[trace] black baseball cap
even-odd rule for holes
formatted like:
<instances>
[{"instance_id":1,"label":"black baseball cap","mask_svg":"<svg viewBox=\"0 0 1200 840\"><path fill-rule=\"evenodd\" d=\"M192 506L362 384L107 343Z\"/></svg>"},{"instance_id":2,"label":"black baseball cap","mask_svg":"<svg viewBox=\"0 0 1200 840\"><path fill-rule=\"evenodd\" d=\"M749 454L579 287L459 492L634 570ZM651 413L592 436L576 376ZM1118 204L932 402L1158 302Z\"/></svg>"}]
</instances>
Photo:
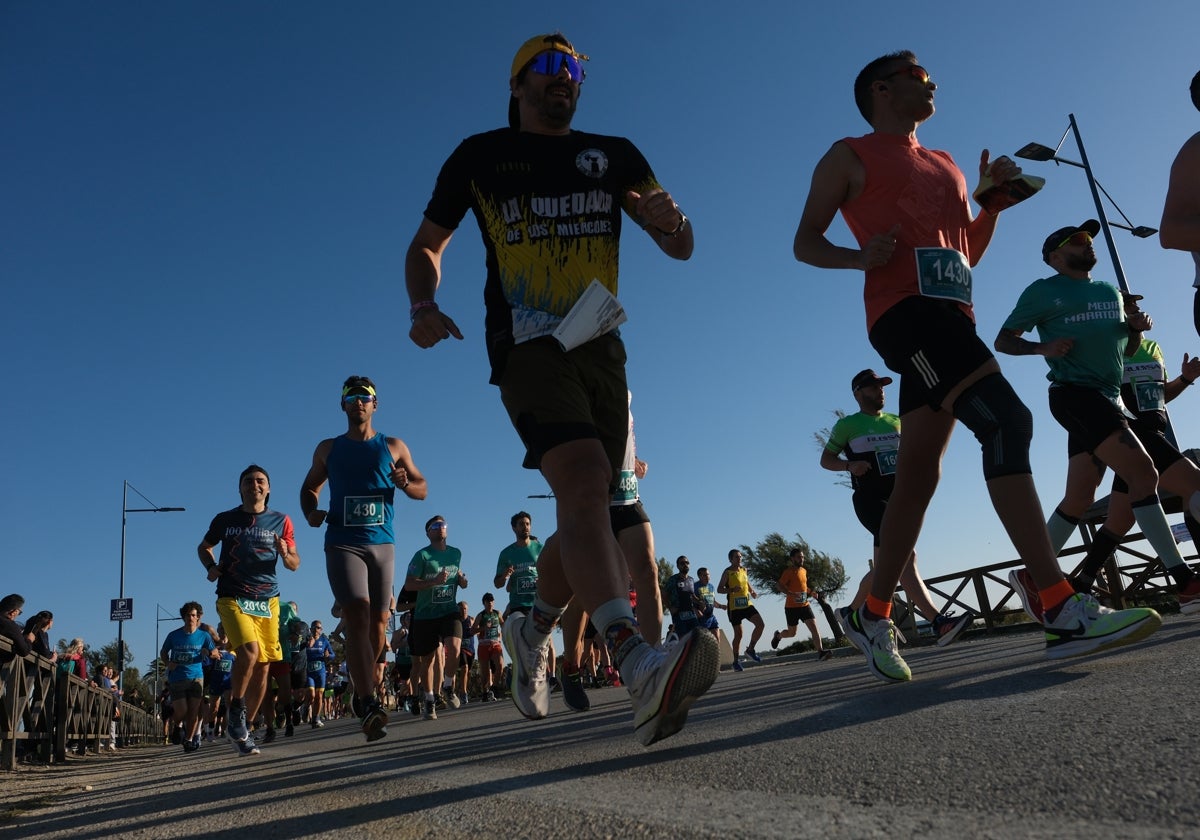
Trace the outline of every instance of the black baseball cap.
<instances>
[{"instance_id":1,"label":"black baseball cap","mask_svg":"<svg viewBox=\"0 0 1200 840\"><path fill-rule=\"evenodd\" d=\"M1042 247L1042 255L1043 261L1049 264L1048 259L1049 255L1060 247L1066 239L1081 231L1086 232L1093 238L1097 235L1100 229L1100 223L1094 219L1090 219L1077 226L1069 226L1058 229L1047 237Z\"/></svg>"},{"instance_id":2,"label":"black baseball cap","mask_svg":"<svg viewBox=\"0 0 1200 840\"><path fill-rule=\"evenodd\" d=\"M893 382L893 378L885 376L883 377L877 376L873 369L864 369L855 375L852 380L852 391L869 384L889 385Z\"/></svg>"}]
</instances>

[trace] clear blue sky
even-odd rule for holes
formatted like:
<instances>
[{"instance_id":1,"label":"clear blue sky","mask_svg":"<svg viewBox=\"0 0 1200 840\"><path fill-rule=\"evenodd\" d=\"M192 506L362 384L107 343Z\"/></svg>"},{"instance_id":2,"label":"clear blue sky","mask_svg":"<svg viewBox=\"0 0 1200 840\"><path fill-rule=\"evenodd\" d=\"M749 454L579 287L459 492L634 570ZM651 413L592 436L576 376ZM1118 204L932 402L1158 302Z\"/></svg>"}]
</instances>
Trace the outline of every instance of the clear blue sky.
<instances>
[{"instance_id":1,"label":"clear blue sky","mask_svg":"<svg viewBox=\"0 0 1200 840\"><path fill-rule=\"evenodd\" d=\"M1171 158L1200 122L1186 95L1196 64L1200 11L1194 2L1092 3L1085 10L1020 1L980 9L959 3L824 5L783 2L693 5L617 2L536 10L529 4L9 2L0 7L0 242L5 454L0 519L5 538L0 586L56 613L55 638L81 635L96 645L116 638L107 610L118 589L122 480L161 506L186 506L187 513L129 515L126 582L137 616L125 629L139 667L153 657L155 604L174 614L184 600L214 601L194 552L213 514L237 504L237 474L252 461L271 471L274 505L299 519L298 490L317 441L345 430L337 393L347 374L369 374L381 387L377 428L407 440L430 485L429 499L397 508L398 566L424 544L423 520L442 513L473 582L464 595L477 606L517 509L531 510L538 535L552 531L553 502L527 499L548 489L538 474L520 469L521 449L488 378L482 335L483 248L470 221L450 244L439 301L467 336L424 352L410 344L402 262L441 163L461 138L505 123L509 61L530 35L561 28L592 59L575 127L633 138L696 226L695 257L676 264L630 228L622 250L621 290L640 453L651 465L641 493L655 526L658 555L723 569L727 549L777 531L841 558L856 577L871 547L834 475L820 470L813 434L852 404L848 380L861 367L883 368L866 341L859 272L820 271L794 262L790 246L814 164L835 139L868 130L853 106L850 84L863 63L893 49L912 48L939 84L936 116L918 132L923 144L953 153L972 185L980 149L1009 154L1030 140L1056 145L1074 111L1099 178L1136 224L1158 225ZM980 332L990 342L1023 286L1047 272L1038 250L1048 231L1095 215L1082 171L1031 162L1026 169L1049 180L1043 193L1005 215L975 278ZM928 576L1015 556L987 502L974 439L956 433L918 551ZM1191 260L1118 232L1125 269L1151 315L1174 375L1184 352L1200 352L1191 323ZM1065 470L1065 436L1047 412L1042 360L1004 357L1002 365L1035 414L1035 471L1046 510L1059 499ZM283 579L306 617L329 609L320 531L298 526L302 570ZM1184 444L1200 442L1190 391L1172 413ZM768 630L784 626L780 602L764 599ZM853 243L839 219L830 238ZM1113 279L1103 260L1095 276Z\"/></svg>"}]
</instances>

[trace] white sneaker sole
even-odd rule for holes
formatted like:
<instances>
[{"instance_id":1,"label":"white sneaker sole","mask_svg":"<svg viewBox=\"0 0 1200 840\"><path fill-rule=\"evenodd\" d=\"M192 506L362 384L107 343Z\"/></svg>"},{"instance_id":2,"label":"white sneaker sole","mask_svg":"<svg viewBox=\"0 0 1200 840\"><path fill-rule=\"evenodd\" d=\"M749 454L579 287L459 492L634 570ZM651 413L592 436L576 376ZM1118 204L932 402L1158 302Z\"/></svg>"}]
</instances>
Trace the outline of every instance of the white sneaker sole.
<instances>
[{"instance_id":1,"label":"white sneaker sole","mask_svg":"<svg viewBox=\"0 0 1200 840\"><path fill-rule=\"evenodd\" d=\"M1158 612L1151 612L1146 618L1103 636L1081 638L1062 643L1046 649L1046 658L1053 660L1085 655L1096 653L1137 642L1154 633L1163 624Z\"/></svg>"},{"instance_id":2,"label":"white sneaker sole","mask_svg":"<svg viewBox=\"0 0 1200 840\"><path fill-rule=\"evenodd\" d=\"M671 664L671 672L662 683L659 694L646 705L654 710L639 724L635 725L635 733L642 746L648 746L677 733L684 727L690 706L712 686L719 670L719 647L715 638L706 630L698 629L691 632L678 646L674 661L667 659Z\"/></svg>"},{"instance_id":3,"label":"white sneaker sole","mask_svg":"<svg viewBox=\"0 0 1200 840\"><path fill-rule=\"evenodd\" d=\"M532 720L544 719L549 713L550 688L547 682L544 692L539 692L537 697L531 698L533 705L528 709L524 708L520 701L518 670L515 664L520 661L515 634L520 632L521 625L529 619L525 616L518 617L514 616L505 622L502 634L503 645L511 663L510 696L517 710L526 718ZM544 702L539 702L544 694Z\"/></svg>"}]
</instances>

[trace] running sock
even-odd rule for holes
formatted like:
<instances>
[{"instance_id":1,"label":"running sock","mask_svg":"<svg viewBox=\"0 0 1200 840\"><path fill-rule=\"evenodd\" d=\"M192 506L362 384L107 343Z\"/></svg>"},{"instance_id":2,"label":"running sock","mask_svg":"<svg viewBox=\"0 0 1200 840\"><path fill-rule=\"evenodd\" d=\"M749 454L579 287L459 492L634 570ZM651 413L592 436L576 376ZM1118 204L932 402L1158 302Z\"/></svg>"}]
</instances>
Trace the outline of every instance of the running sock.
<instances>
[{"instance_id":1,"label":"running sock","mask_svg":"<svg viewBox=\"0 0 1200 840\"><path fill-rule=\"evenodd\" d=\"M1056 508L1049 518L1046 524L1053 552L1056 556L1070 538L1079 523L1079 518L1069 516L1063 513L1060 508Z\"/></svg>"},{"instance_id":2,"label":"running sock","mask_svg":"<svg viewBox=\"0 0 1200 840\"><path fill-rule=\"evenodd\" d=\"M1058 610L1065 602L1076 594L1075 590L1070 581L1063 579L1047 589L1039 590L1038 594L1044 608L1044 615L1048 618Z\"/></svg>"},{"instance_id":3,"label":"running sock","mask_svg":"<svg viewBox=\"0 0 1200 840\"><path fill-rule=\"evenodd\" d=\"M866 601L863 608L868 618L872 620L890 619L892 608L892 604L890 600L885 602L872 595L868 594Z\"/></svg>"},{"instance_id":4,"label":"running sock","mask_svg":"<svg viewBox=\"0 0 1200 840\"><path fill-rule=\"evenodd\" d=\"M1200 550L1200 520L1198 520L1191 514L1190 509L1184 511L1184 522L1190 536L1192 537L1193 545L1197 550ZM1193 494L1193 501L1196 496L1200 496L1200 493Z\"/></svg>"},{"instance_id":5,"label":"running sock","mask_svg":"<svg viewBox=\"0 0 1200 840\"><path fill-rule=\"evenodd\" d=\"M1174 576L1180 566L1186 568L1156 493L1131 504L1135 519L1144 536L1154 549L1166 568L1168 573Z\"/></svg>"},{"instance_id":6,"label":"running sock","mask_svg":"<svg viewBox=\"0 0 1200 840\"><path fill-rule=\"evenodd\" d=\"M529 614L529 620L524 622L521 631L524 639L531 647L540 647L546 644L566 607L558 607L548 604L540 596L536 598Z\"/></svg>"},{"instance_id":7,"label":"running sock","mask_svg":"<svg viewBox=\"0 0 1200 840\"><path fill-rule=\"evenodd\" d=\"M1098 574L1104 563L1120 543L1120 538L1102 527L1095 536L1082 562L1080 571L1076 576L1076 580L1090 590Z\"/></svg>"},{"instance_id":8,"label":"running sock","mask_svg":"<svg viewBox=\"0 0 1200 840\"><path fill-rule=\"evenodd\" d=\"M599 606L592 614L592 622L603 634L612 657L613 665L619 673L627 663L632 667L650 648L641 635L628 597L612 599Z\"/></svg>"}]
</instances>

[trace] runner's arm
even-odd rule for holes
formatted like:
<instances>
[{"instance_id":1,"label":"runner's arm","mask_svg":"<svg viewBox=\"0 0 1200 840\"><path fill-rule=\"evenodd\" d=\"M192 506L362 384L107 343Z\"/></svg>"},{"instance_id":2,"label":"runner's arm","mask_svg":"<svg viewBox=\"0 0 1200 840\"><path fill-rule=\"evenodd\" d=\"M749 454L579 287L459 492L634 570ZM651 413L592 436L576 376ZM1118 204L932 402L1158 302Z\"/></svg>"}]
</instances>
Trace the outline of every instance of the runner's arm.
<instances>
[{"instance_id":1,"label":"runner's arm","mask_svg":"<svg viewBox=\"0 0 1200 840\"><path fill-rule=\"evenodd\" d=\"M839 208L860 190L864 176L861 162L848 145L839 141L833 145L818 163L813 173L810 189L794 239L793 252L796 260L821 268L866 269L863 250L837 246L828 240L826 234Z\"/></svg>"},{"instance_id":2,"label":"runner's arm","mask_svg":"<svg viewBox=\"0 0 1200 840\"><path fill-rule=\"evenodd\" d=\"M440 312L435 302L435 295L441 279L441 257L455 231L440 226L427 219L423 219L407 251L405 262L405 282L410 304L410 316L412 324L409 334L410 338L419 348L430 348L440 341L451 336L461 340L463 336L452 319Z\"/></svg>"},{"instance_id":3,"label":"runner's arm","mask_svg":"<svg viewBox=\"0 0 1200 840\"><path fill-rule=\"evenodd\" d=\"M320 527L324 522L328 512L319 509L320 493L328 478L328 474L326 461L333 444L332 439L326 439L319 444L315 450L310 468L303 482L300 494L300 503L302 514L309 525L313 527Z\"/></svg>"},{"instance_id":4,"label":"runner's arm","mask_svg":"<svg viewBox=\"0 0 1200 840\"><path fill-rule=\"evenodd\" d=\"M1160 243L1163 248L1190 251L1200 251L1200 133L1196 133L1184 144L1171 167L1168 189L1160 226Z\"/></svg>"}]
</instances>

